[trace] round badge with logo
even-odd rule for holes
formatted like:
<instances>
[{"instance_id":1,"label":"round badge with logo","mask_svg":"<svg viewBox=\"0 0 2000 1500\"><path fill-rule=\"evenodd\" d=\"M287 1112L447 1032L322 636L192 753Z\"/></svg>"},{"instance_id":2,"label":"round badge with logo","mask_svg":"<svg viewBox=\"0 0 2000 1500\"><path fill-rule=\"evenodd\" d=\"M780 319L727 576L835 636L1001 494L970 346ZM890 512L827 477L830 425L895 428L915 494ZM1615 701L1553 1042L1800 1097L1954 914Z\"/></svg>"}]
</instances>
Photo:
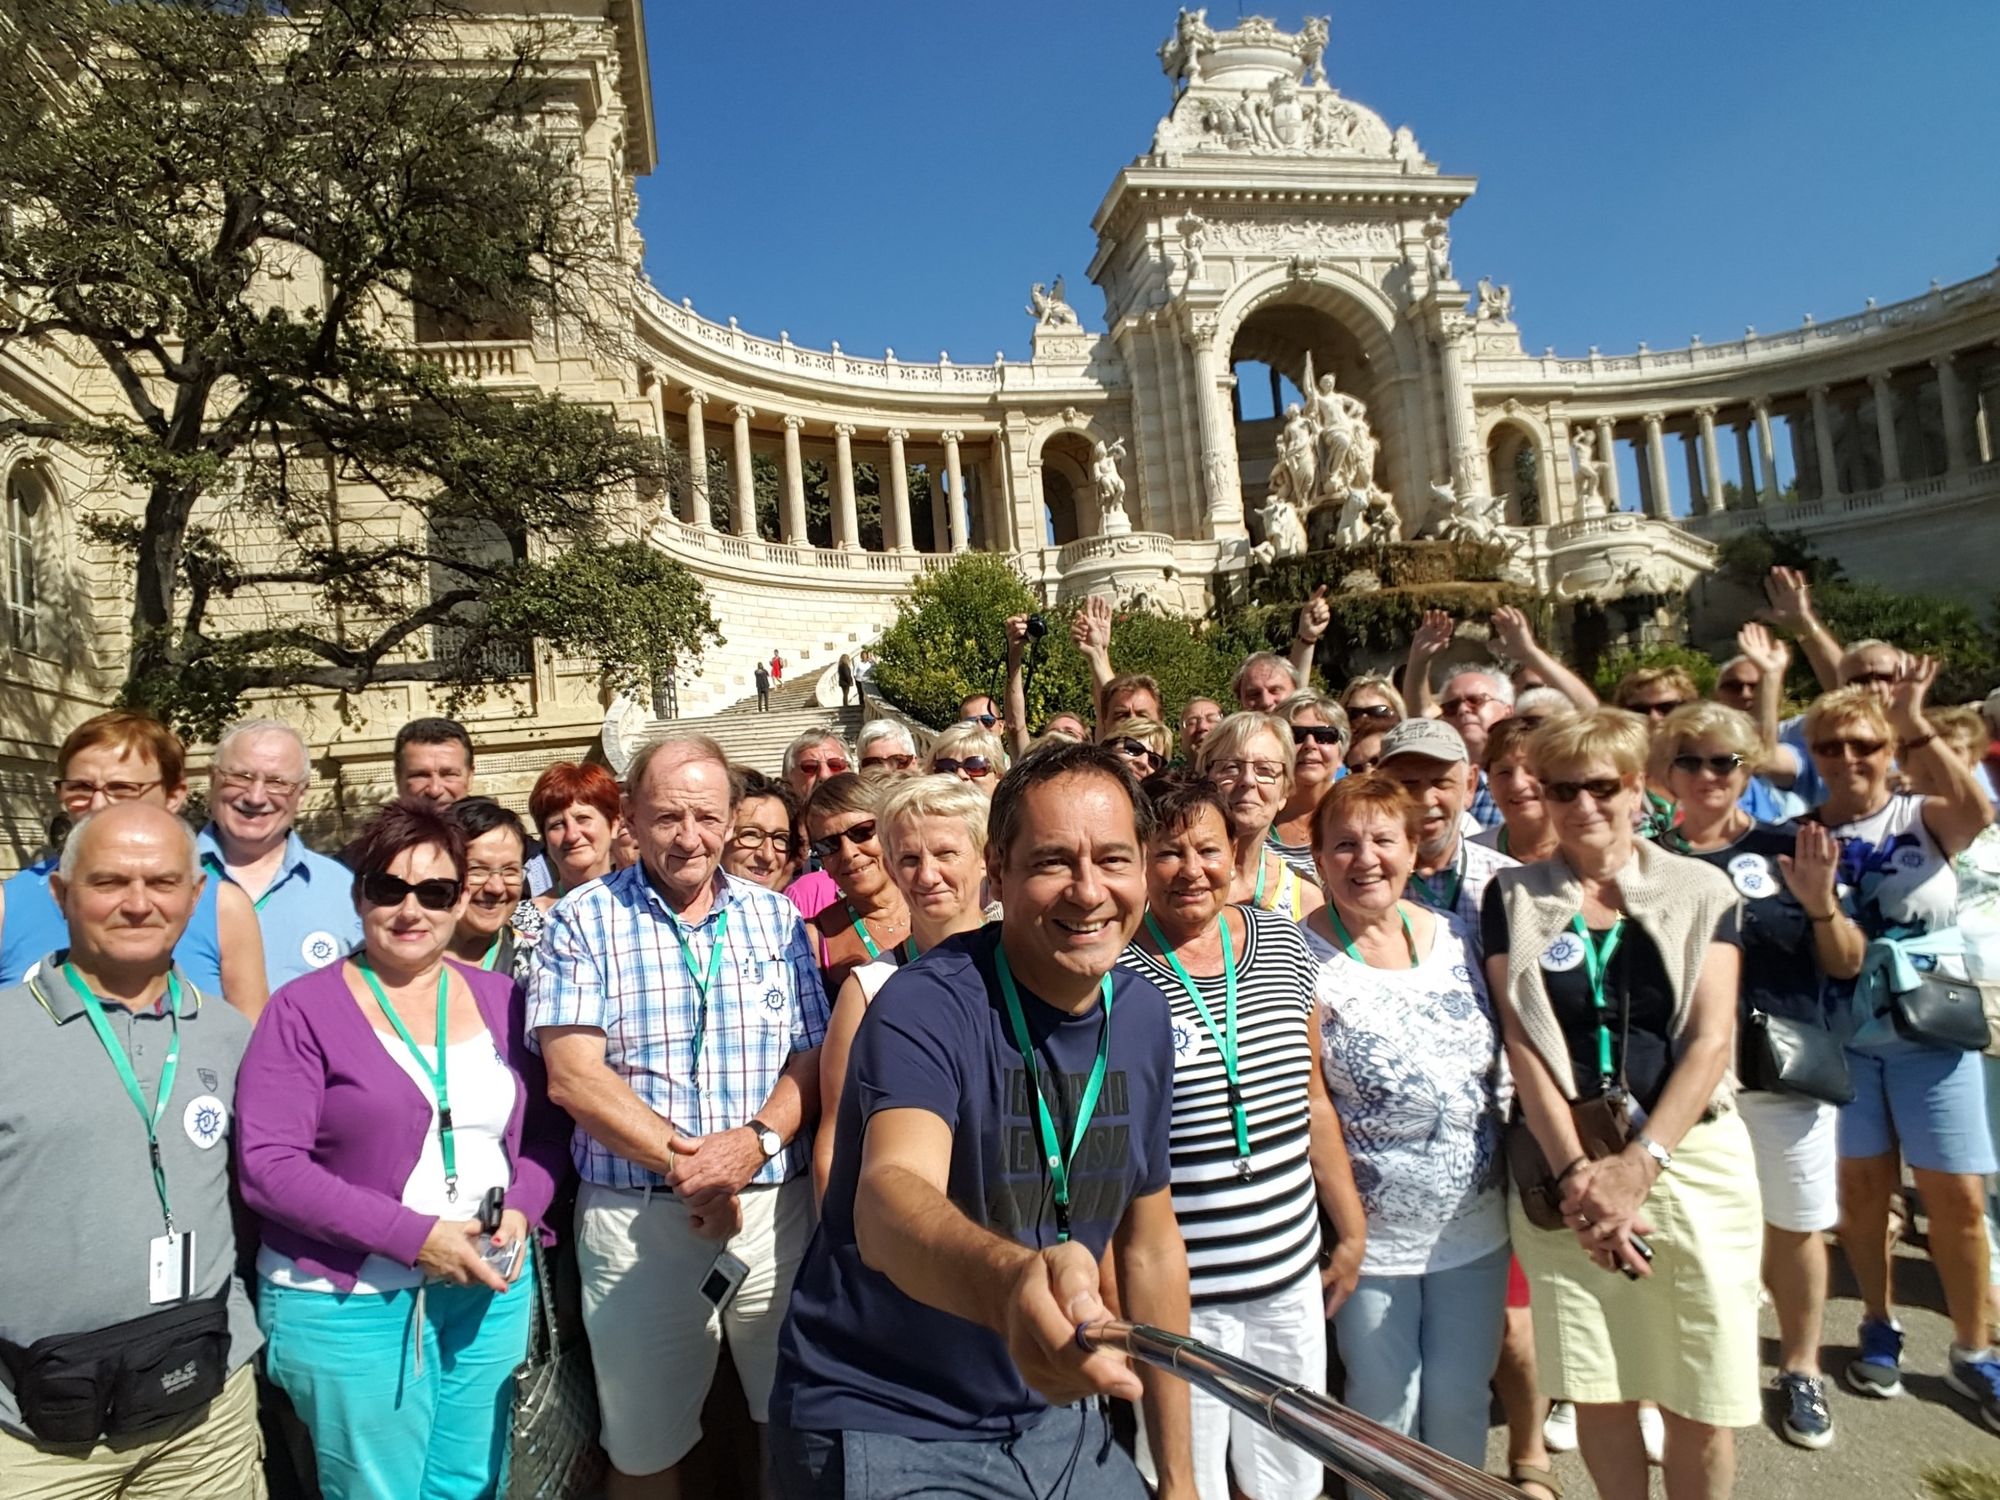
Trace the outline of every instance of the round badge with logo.
<instances>
[{"instance_id":1,"label":"round badge with logo","mask_svg":"<svg viewBox=\"0 0 2000 1500\"><path fill-rule=\"evenodd\" d=\"M1554 973L1564 973L1575 969L1584 962L1584 946L1573 932L1566 931L1556 935L1543 951L1540 962L1543 970Z\"/></svg>"},{"instance_id":2,"label":"round badge with logo","mask_svg":"<svg viewBox=\"0 0 2000 1500\"><path fill-rule=\"evenodd\" d=\"M1897 862L1906 870L1914 871L1922 867L1927 859L1921 847L1912 846L1904 849L1897 855Z\"/></svg>"},{"instance_id":3,"label":"round badge with logo","mask_svg":"<svg viewBox=\"0 0 2000 1500\"><path fill-rule=\"evenodd\" d=\"M1747 899L1763 899L1777 894L1780 885L1772 873L1769 861L1762 855L1754 853L1742 853L1730 859L1727 868L1732 883L1739 893Z\"/></svg>"},{"instance_id":4,"label":"round badge with logo","mask_svg":"<svg viewBox=\"0 0 2000 1500\"><path fill-rule=\"evenodd\" d=\"M1202 1053L1202 1039L1199 1029L1193 1022L1176 1020L1172 1027L1172 1039L1176 1066L1181 1067L1193 1063Z\"/></svg>"},{"instance_id":5,"label":"round badge with logo","mask_svg":"<svg viewBox=\"0 0 2000 1500\"><path fill-rule=\"evenodd\" d=\"M225 1135L228 1121L227 1106L214 1094L204 1094L188 1101L183 1114L183 1129L189 1140L203 1151L211 1149L221 1142Z\"/></svg>"},{"instance_id":6,"label":"round badge with logo","mask_svg":"<svg viewBox=\"0 0 2000 1500\"><path fill-rule=\"evenodd\" d=\"M300 945L300 953L303 960L314 968L324 967L341 956L341 944L334 933L322 929L307 933Z\"/></svg>"}]
</instances>

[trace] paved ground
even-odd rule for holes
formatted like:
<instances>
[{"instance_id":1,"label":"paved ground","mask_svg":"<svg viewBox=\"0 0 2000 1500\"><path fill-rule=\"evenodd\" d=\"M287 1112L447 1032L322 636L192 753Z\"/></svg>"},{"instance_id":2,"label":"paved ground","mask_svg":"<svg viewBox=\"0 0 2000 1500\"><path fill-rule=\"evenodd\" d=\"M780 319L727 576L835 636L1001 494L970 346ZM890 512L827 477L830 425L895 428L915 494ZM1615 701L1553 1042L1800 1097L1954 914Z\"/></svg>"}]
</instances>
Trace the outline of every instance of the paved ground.
<instances>
[{"instance_id":1,"label":"paved ground","mask_svg":"<svg viewBox=\"0 0 2000 1500\"><path fill-rule=\"evenodd\" d=\"M1951 1333L1934 1269L1918 1248L1900 1247L1897 1266L1899 1315L1906 1332L1903 1397L1885 1402L1854 1396L1838 1381L1838 1372L1853 1352L1860 1308L1838 1252L1834 1256L1834 1299L1827 1316L1825 1359L1836 1431L1834 1446L1817 1453L1793 1447L1778 1436L1776 1405L1768 1405L1766 1425L1738 1434L1739 1474L1737 1494L1745 1500L1912 1500L1925 1494L1919 1476L1926 1466L1955 1458L2000 1467L2000 1440L1941 1379ZM1569 1500L1580 1500L1595 1493L1583 1465L1570 1453L1556 1461ZM1765 1377L1775 1377L1776 1323L1767 1308L1763 1321ZM1504 1473L1504 1432L1494 1432L1489 1467ZM1665 1494L1655 1471L1654 1496Z\"/></svg>"}]
</instances>

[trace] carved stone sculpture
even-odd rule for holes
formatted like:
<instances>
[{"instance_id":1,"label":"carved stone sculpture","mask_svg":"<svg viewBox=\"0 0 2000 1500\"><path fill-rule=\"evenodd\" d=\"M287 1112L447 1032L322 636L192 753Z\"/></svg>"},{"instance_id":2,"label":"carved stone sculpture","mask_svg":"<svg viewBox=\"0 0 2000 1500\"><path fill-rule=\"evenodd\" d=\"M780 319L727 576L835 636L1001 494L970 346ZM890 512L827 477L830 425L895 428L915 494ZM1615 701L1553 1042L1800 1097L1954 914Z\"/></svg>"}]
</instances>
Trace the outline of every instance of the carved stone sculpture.
<instances>
[{"instance_id":1,"label":"carved stone sculpture","mask_svg":"<svg viewBox=\"0 0 2000 1500\"><path fill-rule=\"evenodd\" d=\"M1587 428L1576 433L1574 440L1575 468L1580 512L1586 516L1609 513L1608 463L1595 456L1595 435Z\"/></svg>"},{"instance_id":2,"label":"carved stone sculpture","mask_svg":"<svg viewBox=\"0 0 2000 1500\"><path fill-rule=\"evenodd\" d=\"M1434 213L1425 223L1422 230L1426 244L1427 263L1434 282L1452 281L1452 266L1449 258L1450 246L1450 235L1446 222Z\"/></svg>"},{"instance_id":3,"label":"carved stone sculpture","mask_svg":"<svg viewBox=\"0 0 2000 1500\"><path fill-rule=\"evenodd\" d=\"M1478 282L1479 302L1477 316L1478 322L1503 324L1511 322L1512 305L1511 300L1511 288L1503 284L1497 284L1489 277L1481 277Z\"/></svg>"},{"instance_id":4,"label":"carved stone sculpture","mask_svg":"<svg viewBox=\"0 0 2000 1500\"><path fill-rule=\"evenodd\" d=\"M1027 311L1036 319L1038 327L1060 329L1080 329L1080 322L1074 310L1067 302L1064 295L1064 278L1059 276L1050 288L1041 283L1034 283L1031 289L1031 301Z\"/></svg>"},{"instance_id":5,"label":"carved stone sculpture","mask_svg":"<svg viewBox=\"0 0 2000 1500\"><path fill-rule=\"evenodd\" d=\"M1329 38L1329 23L1326 17L1312 16L1305 20L1299 35L1298 48L1302 66L1302 80L1323 87L1327 85L1327 77L1324 65L1324 54Z\"/></svg>"},{"instance_id":6,"label":"carved stone sculpture","mask_svg":"<svg viewBox=\"0 0 2000 1500\"><path fill-rule=\"evenodd\" d=\"M1190 283L1200 283L1206 280L1204 251L1207 241L1206 221L1196 214L1190 213L1181 218L1178 225L1186 258L1187 278Z\"/></svg>"},{"instance_id":7,"label":"carved stone sculpture","mask_svg":"<svg viewBox=\"0 0 2000 1500\"><path fill-rule=\"evenodd\" d=\"M1388 501L1372 482L1378 445L1368 421L1366 403L1340 390L1331 372L1314 380L1309 357L1305 373L1308 405L1291 404L1286 408L1268 491L1268 499L1295 504L1304 512L1322 505L1343 506L1351 494Z\"/></svg>"},{"instance_id":8,"label":"carved stone sculpture","mask_svg":"<svg viewBox=\"0 0 2000 1500\"><path fill-rule=\"evenodd\" d=\"M1308 549L1307 535L1297 507L1283 499L1271 498L1257 513L1263 527L1265 541L1251 549L1251 554L1267 564L1276 559L1300 555Z\"/></svg>"},{"instance_id":9,"label":"carved stone sculpture","mask_svg":"<svg viewBox=\"0 0 2000 1500\"><path fill-rule=\"evenodd\" d=\"M1158 53L1163 71L1170 77L1177 89L1183 84L1192 85L1200 81L1202 56L1215 48L1215 34L1205 21L1206 7L1191 11L1184 7L1179 10L1173 35L1161 45Z\"/></svg>"},{"instance_id":10,"label":"carved stone sculpture","mask_svg":"<svg viewBox=\"0 0 2000 1500\"><path fill-rule=\"evenodd\" d=\"M1126 487L1117 464L1126 452L1122 437L1108 445L1101 441L1094 444L1091 474L1100 512L1100 531L1106 535L1119 535L1130 531L1130 522L1123 509Z\"/></svg>"}]
</instances>

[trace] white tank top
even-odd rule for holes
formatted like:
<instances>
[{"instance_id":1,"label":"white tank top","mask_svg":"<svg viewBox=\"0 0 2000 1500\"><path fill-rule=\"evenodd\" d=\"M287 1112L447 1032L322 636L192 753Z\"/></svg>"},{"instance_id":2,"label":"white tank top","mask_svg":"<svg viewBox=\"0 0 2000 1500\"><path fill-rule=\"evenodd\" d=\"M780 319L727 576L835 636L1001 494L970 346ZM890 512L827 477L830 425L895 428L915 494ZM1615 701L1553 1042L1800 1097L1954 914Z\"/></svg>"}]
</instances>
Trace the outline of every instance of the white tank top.
<instances>
[{"instance_id":1,"label":"white tank top","mask_svg":"<svg viewBox=\"0 0 2000 1500\"><path fill-rule=\"evenodd\" d=\"M1888 935L1910 936L1952 928L1957 922L1958 884L1954 871L1922 820L1923 798L1899 793L1872 815L1830 828L1842 849L1837 874L1840 892L1862 929L1871 938Z\"/></svg>"}]
</instances>

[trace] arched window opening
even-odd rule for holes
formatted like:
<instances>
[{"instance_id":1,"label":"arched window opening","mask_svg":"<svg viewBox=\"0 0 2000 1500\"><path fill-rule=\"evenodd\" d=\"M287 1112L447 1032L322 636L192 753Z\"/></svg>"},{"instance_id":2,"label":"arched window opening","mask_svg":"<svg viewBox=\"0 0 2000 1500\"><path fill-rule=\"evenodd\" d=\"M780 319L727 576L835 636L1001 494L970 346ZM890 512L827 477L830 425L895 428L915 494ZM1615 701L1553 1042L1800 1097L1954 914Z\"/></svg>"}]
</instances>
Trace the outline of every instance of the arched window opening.
<instances>
[{"instance_id":1,"label":"arched window opening","mask_svg":"<svg viewBox=\"0 0 2000 1500\"><path fill-rule=\"evenodd\" d=\"M7 479L4 510L0 519L0 568L4 568L5 612L8 644L19 650L35 652L42 646L39 613L44 591L40 542L48 499L46 482L26 464L16 466Z\"/></svg>"},{"instance_id":2,"label":"arched window opening","mask_svg":"<svg viewBox=\"0 0 2000 1500\"><path fill-rule=\"evenodd\" d=\"M472 654L478 658L480 675L490 678L522 677L531 674L531 652L526 642L487 639L483 604L470 600L457 605L452 617L431 626L432 659L441 663L456 662ZM433 516L429 523L432 551L438 559L454 559L476 568L504 568L524 551L495 522L481 518ZM437 560L430 567L431 600L435 603L458 591L477 587L477 576Z\"/></svg>"}]
</instances>

